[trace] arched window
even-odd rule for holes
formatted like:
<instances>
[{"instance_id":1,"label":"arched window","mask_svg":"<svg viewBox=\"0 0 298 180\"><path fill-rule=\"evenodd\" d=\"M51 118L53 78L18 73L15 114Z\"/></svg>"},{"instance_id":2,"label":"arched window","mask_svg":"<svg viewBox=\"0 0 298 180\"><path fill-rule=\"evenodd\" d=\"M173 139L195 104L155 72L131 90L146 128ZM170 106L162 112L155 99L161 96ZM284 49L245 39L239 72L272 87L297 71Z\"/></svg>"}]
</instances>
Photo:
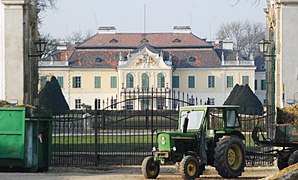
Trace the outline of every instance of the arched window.
<instances>
[{"instance_id":1,"label":"arched window","mask_svg":"<svg viewBox=\"0 0 298 180\"><path fill-rule=\"evenodd\" d=\"M145 74L142 74L142 88L144 89L149 88L149 77L147 73L143 73Z\"/></svg>"},{"instance_id":2,"label":"arched window","mask_svg":"<svg viewBox=\"0 0 298 180\"><path fill-rule=\"evenodd\" d=\"M160 88L164 88L165 86L165 77L163 73L159 73L157 76L157 87Z\"/></svg>"},{"instance_id":3,"label":"arched window","mask_svg":"<svg viewBox=\"0 0 298 180\"><path fill-rule=\"evenodd\" d=\"M129 88L133 88L134 86L134 78L132 74L130 73L129 72L126 76L126 87Z\"/></svg>"}]
</instances>

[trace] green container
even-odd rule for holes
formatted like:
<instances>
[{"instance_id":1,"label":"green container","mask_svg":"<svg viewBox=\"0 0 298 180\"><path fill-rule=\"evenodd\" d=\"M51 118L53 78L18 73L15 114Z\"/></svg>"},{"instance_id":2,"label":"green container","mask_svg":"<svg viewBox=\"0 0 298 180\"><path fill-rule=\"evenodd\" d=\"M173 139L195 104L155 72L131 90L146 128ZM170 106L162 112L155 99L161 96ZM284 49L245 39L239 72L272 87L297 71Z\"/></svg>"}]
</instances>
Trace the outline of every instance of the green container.
<instances>
[{"instance_id":1,"label":"green container","mask_svg":"<svg viewBox=\"0 0 298 180\"><path fill-rule=\"evenodd\" d=\"M43 170L47 170L50 164L51 152L51 143L52 145L51 136L51 132L52 126L51 115L45 111L36 109L30 109L23 107L7 107L5 108L1 107L0 110L0 166L9 167L21 168L33 171Z\"/></svg>"}]
</instances>

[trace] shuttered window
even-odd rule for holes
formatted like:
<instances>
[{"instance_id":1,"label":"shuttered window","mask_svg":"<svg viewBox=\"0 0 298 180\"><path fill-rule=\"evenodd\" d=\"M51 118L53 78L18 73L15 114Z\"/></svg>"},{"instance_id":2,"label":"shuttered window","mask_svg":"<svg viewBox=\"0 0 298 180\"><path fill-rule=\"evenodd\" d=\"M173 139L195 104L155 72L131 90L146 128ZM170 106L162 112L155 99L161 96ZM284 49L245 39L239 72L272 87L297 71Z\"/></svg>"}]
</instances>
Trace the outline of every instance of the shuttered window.
<instances>
[{"instance_id":1,"label":"shuttered window","mask_svg":"<svg viewBox=\"0 0 298 180\"><path fill-rule=\"evenodd\" d=\"M165 86L165 77L163 73L159 73L157 76L157 87L160 88L164 88Z\"/></svg>"},{"instance_id":2,"label":"shuttered window","mask_svg":"<svg viewBox=\"0 0 298 180\"><path fill-rule=\"evenodd\" d=\"M232 88L233 86L233 76L227 76L227 88Z\"/></svg>"},{"instance_id":3,"label":"shuttered window","mask_svg":"<svg viewBox=\"0 0 298 180\"><path fill-rule=\"evenodd\" d=\"M195 88L195 76L188 76L188 88Z\"/></svg>"},{"instance_id":4,"label":"shuttered window","mask_svg":"<svg viewBox=\"0 0 298 180\"><path fill-rule=\"evenodd\" d=\"M173 76L173 88L179 88L179 84L180 84L179 80L179 76Z\"/></svg>"},{"instance_id":5,"label":"shuttered window","mask_svg":"<svg viewBox=\"0 0 298 180\"><path fill-rule=\"evenodd\" d=\"M214 88L215 86L215 76L208 76L208 88Z\"/></svg>"},{"instance_id":6,"label":"shuttered window","mask_svg":"<svg viewBox=\"0 0 298 180\"><path fill-rule=\"evenodd\" d=\"M242 76L242 85L250 84L249 83L249 76Z\"/></svg>"},{"instance_id":7,"label":"shuttered window","mask_svg":"<svg viewBox=\"0 0 298 180\"><path fill-rule=\"evenodd\" d=\"M94 79L94 88L101 88L101 76L95 76Z\"/></svg>"},{"instance_id":8,"label":"shuttered window","mask_svg":"<svg viewBox=\"0 0 298 180\"><path fill-rule=\"evenodd\" d=\"M73 77L73 88L81 88L81 77L80 76L77 76Z\"/></svg>"},{"instance_id":9,"label":"shuttered window","mask_svg":"<svg viewBox=\"0 0 298 180\"><path fill-rule=\"evenodd\" d=\"M110 87L113 88L117 88L117 77L115 76L111 76L110 79Z\"/></svg>"},{"instance_id":10,"label":"shuttered window","mask_svg":"<svg viewBox=\"0 0 298 180\"><path fill-rule=\"evenodd\" d=\"M142 74L142 88L145 89L149 88L149 77L147 73L143 73L145 74Z\"/></svg>"},{"instance_id":11,"label":"shuttered window","mask_svg":"<svg viewBox=\"0 0 298 180\"><path fill-rule=\"evenodd\" d=\"M63 76L57 76L57 78L56 78L58 82L58 83L60 86L60 88L64 88L63 87L64 82L63 79L64 81Z\"/></svg>"}]
</instances>

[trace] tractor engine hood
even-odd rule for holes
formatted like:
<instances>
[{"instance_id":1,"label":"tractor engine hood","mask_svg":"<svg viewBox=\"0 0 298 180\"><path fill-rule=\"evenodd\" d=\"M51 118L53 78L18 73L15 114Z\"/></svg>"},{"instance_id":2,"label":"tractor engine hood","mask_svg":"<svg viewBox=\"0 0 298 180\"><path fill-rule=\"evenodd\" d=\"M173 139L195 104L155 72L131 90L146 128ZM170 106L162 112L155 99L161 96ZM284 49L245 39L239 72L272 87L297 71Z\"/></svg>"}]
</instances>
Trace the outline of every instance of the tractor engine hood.
<instances>
[{"instance_id":1,"label":"tractor engine hood","mask_svg":"<svg viewBox=\"0 0 298 180\"><path fill-rule=\"evenodd\" d=\"M186 150L188 146L192 146L196 143L193 143L197 140L197 136L195 133L191 133L173 132L161 132L157 134L158 150L161 151L166 151L170 152L173 151L178 152L182 152Z\"/></svg>"}]
</instances>

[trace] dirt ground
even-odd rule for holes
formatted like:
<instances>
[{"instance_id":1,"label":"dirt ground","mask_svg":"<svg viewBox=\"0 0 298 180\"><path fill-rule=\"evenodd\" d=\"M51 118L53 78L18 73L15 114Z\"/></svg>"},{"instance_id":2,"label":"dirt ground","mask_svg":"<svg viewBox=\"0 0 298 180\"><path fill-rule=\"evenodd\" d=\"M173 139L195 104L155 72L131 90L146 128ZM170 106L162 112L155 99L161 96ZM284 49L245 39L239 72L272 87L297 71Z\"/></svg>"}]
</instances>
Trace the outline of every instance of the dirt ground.
<instances>
[{"instance_id":1,"label":"dirt ground","mask_svg":"<svg viewBox=\"0 0 298 180\"><path fill-rule=\"evenodd\" d=\"M120 166L112 167L95 167L77 168L55 167L50 167L49 172L37 173L29 173L7 172L0 172L0 180L115 180L113 179L122 180L134 180L138 179L145 180L141 173L141 166ZM243 174L239 179L260 179L268 177L279 171L276 167L255 167L253 168L245 168L245 172ZM162 180L172 180L181 179L180 174L176 172L176 168L173 166L162 166L161 169L160 174L157 179ZM207 167L207 168L203 175L198 179L222 179L217 173L213 167Z\"/></svg>"}]
</instances>

